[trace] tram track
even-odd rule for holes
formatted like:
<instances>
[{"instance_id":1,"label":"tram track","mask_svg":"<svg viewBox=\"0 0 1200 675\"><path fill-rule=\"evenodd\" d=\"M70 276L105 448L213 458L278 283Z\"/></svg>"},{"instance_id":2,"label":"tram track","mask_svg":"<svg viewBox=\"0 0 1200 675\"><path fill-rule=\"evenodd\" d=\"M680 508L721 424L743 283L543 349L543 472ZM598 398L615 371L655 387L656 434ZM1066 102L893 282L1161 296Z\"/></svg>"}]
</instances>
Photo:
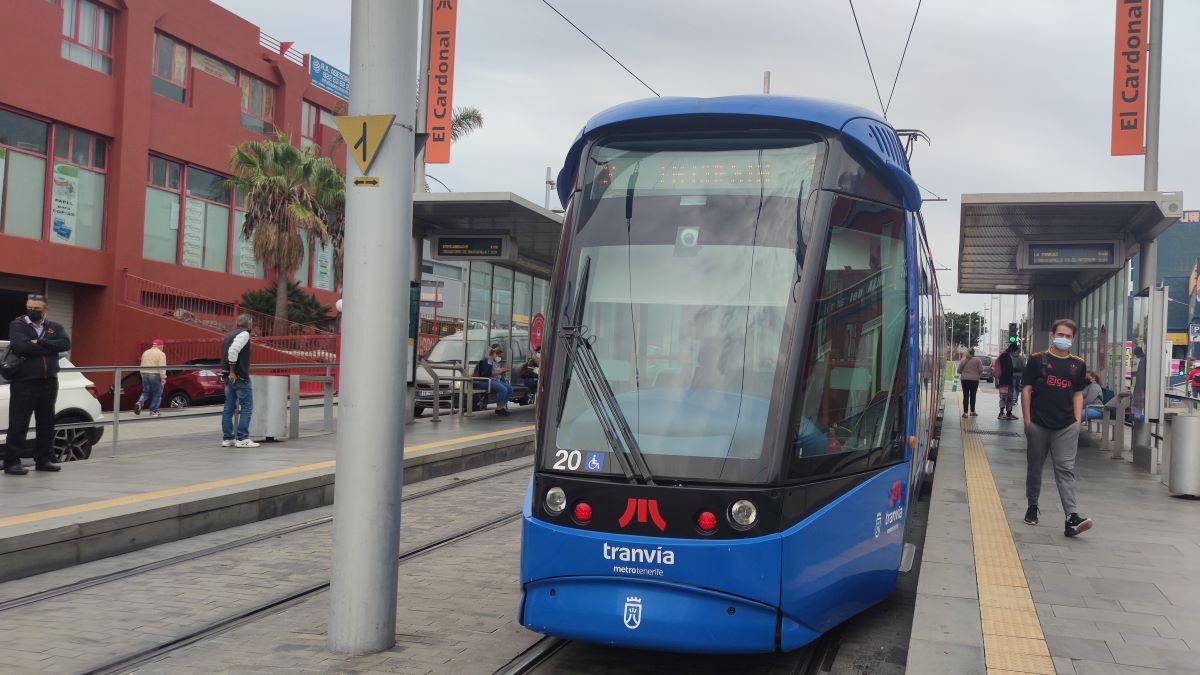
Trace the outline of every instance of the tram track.
<instances>
[{"instance_id":1,"label":"tram track","mask_svg":"<svg viewBox=\"0 0 1200 675\"><path fill-rule=\"evenodd\" d=\"M331 523L333 519L333 515L317 518L208 547L81 580L0 602L0 613L70 594L76 592L199 559ZM478 476L463 479L403 496L402 503L419 499L521 471L528 471L533 467L531 462Z\"/></svg>"},{"instance_id":2,"label":"tram track","mask_svg":"<svg viewBox=\"0 0 1200 675\"><path fill-rule=\"evenodd\" d=\"M779 660L779 664L773 664L766 669L773 673L785 672L791 675L817 675L830 672L837 655L840 642L839 633L835 630L823 635L815 641L794 652L772 655L758 655L750 658ZM495 671L493 675L527 675L540 672L557 673L555 661L567 648L581 643L553 636L545 636ZM634 665L638 660L627 658L629 651L612 648L614 660L619 660L620 666L613 666L621 672L644 672ZM674 667L681 667L684 672L697 672L703 668L692 669L690 665L678 663L680 659L685 661L698 656L668 654L663 657L676 662ZM661 672L661 663L642 663L645 672ZM699 655L702 659L741 658L707 655ZM740 668L747 672L753 672L756 668ZM739 668L734 668L729 672L736 672ZM565 670L576 670L570 667Z\"/></svg>"},{"instance_id":3,"label":"tram track","mask_svg":"<svg viewBox=\"0 0 1200 675\"><path fill-rule=\"evenodd\" d=\"M228 631L240 626L279 612L315 596L329 589L331 582L325 581L242 611L211 623L203 627L152 647L134 652L104 665L85 671L89 675L105 675L127 672L167 656L182 648ZM400 564L516 521L521 517L521 511L515 511L498 517L484 523L420 546L402 554L397 558Z\"/></svg>"}]
</instances>

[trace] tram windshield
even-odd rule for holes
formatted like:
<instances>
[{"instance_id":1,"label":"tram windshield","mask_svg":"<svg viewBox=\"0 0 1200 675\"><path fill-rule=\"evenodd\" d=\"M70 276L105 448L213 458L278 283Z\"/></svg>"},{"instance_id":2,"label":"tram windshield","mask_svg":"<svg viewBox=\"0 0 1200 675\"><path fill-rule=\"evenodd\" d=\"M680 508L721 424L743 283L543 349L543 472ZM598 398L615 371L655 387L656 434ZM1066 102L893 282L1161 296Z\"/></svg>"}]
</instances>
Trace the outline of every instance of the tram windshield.
<instances>
[{"instance_id":1,"label":"tram windshield","mask_svg":"<svg viewBox=\"0 0 1200 675\"><path fill-rule=\"evenodd\" d=\"M616 140L593 147L578 208L567 276L576 289L585 265L590 269L581 321L601 369L654 478L756 482L769 480L772 467L763 452L768 412L782 348L788 336L786 316L804 252L801 218L806 196L816 185L825 144L813 138L743 137L679 140ZM620 475L621 471L580 378L586 376L577 365L567 378L556 377L550 392L553 447L543 454L544 468Z\"/></svg>"}]
</instances>

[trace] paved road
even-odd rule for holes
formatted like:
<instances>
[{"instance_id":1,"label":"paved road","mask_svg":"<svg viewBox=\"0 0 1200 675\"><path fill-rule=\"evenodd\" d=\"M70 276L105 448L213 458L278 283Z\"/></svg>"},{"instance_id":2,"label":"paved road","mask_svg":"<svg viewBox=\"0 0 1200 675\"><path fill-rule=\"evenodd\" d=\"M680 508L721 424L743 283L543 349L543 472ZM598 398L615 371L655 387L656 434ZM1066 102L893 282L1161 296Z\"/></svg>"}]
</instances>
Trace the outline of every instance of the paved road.
<instances>
[{"instance_id":1,"label":"paved road","mask_svg":"<svg viewBox=\"0 0 1200 675\"><path fill-rule=\"evenodd\" d=\"M164 643L177 636L328 579L331 525L325 524L0 613L0 636L5 636L5 667L21 671L81 672L101 666L124 655ZM515 566L495 565L496 561L512 557L506 550L514 536L493 538L483 537L464 548L452 547L402 567L405 626L415 645L403 657L410 660L422 640L433 642L430 652L443 653L448 629L455 628L463 645L474 641L475 634L509 621L515 607ZM235 631L185 651L149 670L207 672L287 667L308 668L334 657L323 654L324 595L283 613L244 628L252 637ZM404 503L402 550L411 549L492 519L520 504L528 475L520 471ZM331 514L330 507L263 522L0 585L0 599L9 599L79 580ZM528 463L523 459L418 484L413 491ZM508 639L489 646L476 645L483 652L497 654ZM460 593L465 584L478 588L479 593ZM432 628L435 620L450 622L446 628ZM488 602L489 589L500 594ZM269 631L269 640L254 634Z\"/></svg>"}]
</instances>

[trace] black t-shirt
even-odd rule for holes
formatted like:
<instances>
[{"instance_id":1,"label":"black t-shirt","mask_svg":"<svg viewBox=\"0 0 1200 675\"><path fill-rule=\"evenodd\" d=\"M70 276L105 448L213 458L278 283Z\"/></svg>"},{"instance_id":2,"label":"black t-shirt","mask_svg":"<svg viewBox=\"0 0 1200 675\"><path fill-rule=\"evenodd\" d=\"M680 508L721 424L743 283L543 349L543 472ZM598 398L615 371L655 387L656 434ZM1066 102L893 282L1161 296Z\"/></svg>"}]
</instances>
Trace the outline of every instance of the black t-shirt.
<instances>
[{"instance_id":1,"label":"black t-shirt","mask_svg":"<svg viewBox=\"0 0 1200 675\"><path fill-rule=\"evenodd\" d=\"M1063 429L1075 423L1073 399L1075 392L1081 392L1087 387L1086 365L1083 359L1074 355L1060 358L1048 352L1039 352L1029 358L1023 375L1023 385L1032 387L1031 406L1031 421L1041 427L1053 430Z\"/></svg>"}]
</instances>

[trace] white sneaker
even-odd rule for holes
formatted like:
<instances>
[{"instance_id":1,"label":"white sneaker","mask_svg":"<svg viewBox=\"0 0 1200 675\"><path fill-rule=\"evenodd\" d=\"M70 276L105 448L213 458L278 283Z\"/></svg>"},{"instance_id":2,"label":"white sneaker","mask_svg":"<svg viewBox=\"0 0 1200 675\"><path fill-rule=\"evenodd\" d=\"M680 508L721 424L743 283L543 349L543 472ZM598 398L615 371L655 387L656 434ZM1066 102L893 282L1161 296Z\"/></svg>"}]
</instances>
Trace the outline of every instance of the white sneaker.
<instances>
[{"instance_id":1,"label":"white sneaker","mask_svg":"<svg viewBox=\"0 0 1200 675\"><path fill-rule=\"evenodd\" d=\"M253 448L260 447L260 444L250 439L245 439L234 442L234 447L241 448Z\"/></svg>"},{"instance_id":2,"label":"white sneaker","mask_svg":"<svg viewBox=\"0 0 1200 675\"><path fill-rule=\"evenodd\" d=\"M220 447L233 447L235 443L233 440L222 440L220 445L222 446Z\"/></svg>"}]
</instances>

